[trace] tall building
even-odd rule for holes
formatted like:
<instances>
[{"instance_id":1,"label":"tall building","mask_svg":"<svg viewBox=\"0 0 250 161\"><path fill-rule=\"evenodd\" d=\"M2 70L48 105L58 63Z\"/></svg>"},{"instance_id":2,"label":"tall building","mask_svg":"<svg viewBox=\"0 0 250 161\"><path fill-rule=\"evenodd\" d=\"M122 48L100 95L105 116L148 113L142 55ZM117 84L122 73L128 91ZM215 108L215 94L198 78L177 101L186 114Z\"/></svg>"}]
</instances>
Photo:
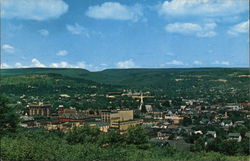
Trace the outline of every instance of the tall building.
<instances>
[{"instance_id":1,"label":"tall building","mask_svg":"<svg viewBox=\"0 0 250 161\"><path fill-rule=\"evenodd\" d=\"M109 110L105 111L102 111L101 117L102 121L107 122L111 124L116 123L114 122L119 122L124 121L133 120L134 116L133 118L133 110Z\"/></svg>"},{"instance_id":2,"label":"tall building","mask_svg":"<svg viewBox=\"0 0 250 161\"><path fill-rule=\"evenodd\" d=\"M39 104L27 105L27 107L29 110L29 115L31 116L36 115L48 117L50 116L51 109L51 105L49 104L44 104L41 102L37 103Z\"/></svg>"},{"instance_id":3,"label":"tall building","mask_svg":"<svg viewBox=\"0 0 250 161\"><path fill-rule=\"evenodd\" d=\"M116 110L106 111L102 111L101 116L102 121L109 123L110 127L111 128L115 128L119 130L121 132L119 133L124 133L130 126L134 126L139 124L142 123L142 120L135 120L134 117L134 112L135 111L126 109L124 110Z\"/></svg>"}]
</instances>

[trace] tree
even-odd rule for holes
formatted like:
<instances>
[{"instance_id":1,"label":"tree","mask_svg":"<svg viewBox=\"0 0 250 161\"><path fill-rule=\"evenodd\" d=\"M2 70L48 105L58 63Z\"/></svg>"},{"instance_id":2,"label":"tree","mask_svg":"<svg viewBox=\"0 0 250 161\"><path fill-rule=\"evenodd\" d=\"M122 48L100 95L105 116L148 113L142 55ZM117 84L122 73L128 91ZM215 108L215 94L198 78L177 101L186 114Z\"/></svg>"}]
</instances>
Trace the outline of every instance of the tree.
<instances>
[{"instance_id":1,"label":"tree","mask_svg":"<svg viewBox=\"0 0 250 161\"><path fill-rule=\"evenodd\" d=\"M184 126L192 125L192 119L189 117L184 117L181 123L182 123L183 127Z\"/></svg>"},{"instance_id":2,"label":"tree","mask_svg":"<svg viewBox=\"0 0 250 161\"><path fill-rule=\"evenodd\" d=\"M70 143L74 143L72 144L79 143L92 142L96 141L96 140L100 134L100 130L96 127L90 127L89 125L85 124L84 126L79 128L80 127L76 127L74 128L66 134L66 140Z\"/></svg>"},{"instance_id":3,"label":"tree","mask_svg":"<svg viewBox=\"0 0 250 161\"><path fill-rule=\"evenodd\" d=\"M126 143L130 144L134 144L138 145L139 144L143 144L148 142L148 138L147 133L143 127L139 125L135 125L137 126L133 126L129 127L129 128L125 136Z\"/></svg>"},{"instance_id":4,"label":"tree","mask_svg":"<svg viewBox=\"0 0 250 161\"><path fill-rule=\"evenodd\" d=\"M118 131L114 130L110 130L107 134L107 139L109 143L114 144L118 143L123 141L122 135L119 134Z\"/></svg>"},{"instance_id":5,"label":"tree","mask_svg":"<svg viewBox=\"0 0 250 161\"><path fill-rule=\"evenodd\" d=\"M241 154L250 155L250 148L249 150L250 146L250 139L248 138L244 138L240 143L240 150L239 150Z\"/></svg>"},{"instance_id":6,"label":"tree","mask_svg":"<svg viewBox=\"0 0 250 161\"><path fill-rule=\"evenodd\" d=\"M235 155L239 152L240 148L240 146L238 142L234 140L229 140L222 142L220 152L223 152L224 154L231 155Z\"/></svg>"},{"instance_id":7,"label":"tree","mask_svg":"<svg viewBox=\"0 0 250 161\"><path fill-rule=\"evenodd\" d=\"M97 142L99 143L97 144L104 145L116 145L120 144L119 145L124 143L124 138L122 134L121 136L117 130L112 130L114 129L110 130L106 133L101 133L98 137L96 141Z\"/></svg>"},{"instance_id":8,"label":"tree","mask_svg":"<svg viewBox=\"0 0 250 161\"><path fill-rule=\"evenodd\" d=\"M14 132L16 129L18 125L19 121L19 115L17 113L15 108L10 106L8 103L9 103L9 101L5 96L1 95L0 96L0 137L10 132Z\"/></svg>"}]
</instances>

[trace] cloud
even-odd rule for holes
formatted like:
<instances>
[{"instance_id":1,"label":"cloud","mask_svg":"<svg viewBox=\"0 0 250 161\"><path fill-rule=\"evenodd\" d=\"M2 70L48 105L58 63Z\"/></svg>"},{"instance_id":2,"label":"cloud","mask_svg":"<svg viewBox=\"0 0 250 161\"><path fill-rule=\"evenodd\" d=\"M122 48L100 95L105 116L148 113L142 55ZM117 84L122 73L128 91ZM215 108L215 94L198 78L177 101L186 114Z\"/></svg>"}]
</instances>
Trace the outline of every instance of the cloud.
<instances>
[{"instance_id":1,"label":"cloud","mask_svg":"<svg viewBox=\"0 0 250 161\"><path fill-rule=\"evenodd\" d=\"M193 63L193 64L198 65L202 65L203 63L201 61L195 60Z\"/></svg>"},{"instance_id":2,"label":"cloud","mask_svg":"<svg viewBox=\"0 0 250 161\"><path fill-rule=\"evenodd\" d=\"M85 69L89 66L84 62L78 62L76 66L76 68L81 68Z\"/></svg>"},{"instance_id":3,"label":"cloud","mask_svg":"<svg viewBox=\"0 0 250 161\"><path fill-rule=\"evenodd\" d=\"M56 63L52 63L51 62L50 67L55 68L81 68L85 69L90 65L88 65L84 62L77 62L77 64L76 65L72 65L65 61L61 61L63 62Z\"/></svg>"},{"instance_id":4,"label":"cloud","mask_svg":"<svg viewBox=\"0 0 250 161\"><path fill-rule=\"evenodd\" d=\"M88 17L98 19L104 19L121 20L128 20L137 21L143 16L142 7L139 5L129 6L123 5L117 2L106 2L98 6L90 6L87 11L86 14Z\"/></svg>"},{"instance_id":5,"label":"cloud","mask_svg":"<svg viewBox=\"0 0 250 161\"><path fill-rule=\"evenodd\" d=\"M32 62L31 67L47 67L45 65L41 63L38 59L34 58L33 58L31 62Z\"/></svg>"},{"instance_id":6,"label":"cloud","mask_svg":"<svg viewBox=\"0 0 250 161\"><path fill-rule=\"evenodd\" d=\"M165 63L168 65L185 65L182 61L172 60L172 61Z\"/></svg>"},{"instance_id":7,"label":"cloud","mask_svg":"<svg viewBox=\"0 0 250 161\"><path fill-rule=\"evenodd\" d=\"M7 68L11 68L11 66L6 63L1 63L1 68L3 69Z\"/></svg>"},{"instance_id":8,"label":"cloud","mask_svg":"<svg viewBox=\"0 0 250 161\"><path fill-rule=\"evenodd\" d=\"M93 67L92 65L87 64L84 62L83 61L79 62L78 62L74 65L71 64L65 61L62 61L57 63L52 63L48 66L54 68L81 68L85 69ZM18 68L22 68L39 67L48 67L45 64L41 63L38 59L34 58L33 58L30 65L23 65L23 64L19 62L15 63L15 67ZM6 64L2 64L2 66L5 65L6 67Z\"/></svg>"},{"instance_id":9,"label":"cloud","mask_svg":"<svg viewBox=\"0 0 250 161\"><path fill-rule=\"evenodd\" d=\"M56 55L59 56L65 56L69 53L68 52L67 50L61 50L57 52Z\"/></svg>"},{"instance_id":10,"label":"cloud","mask_svg":"<svg viewBox=\"0 0 250 161\"><path fill-rule=\"evenodd\" d=\"M90 30L82 26L77 23L76 23L72 25L68 24L67 23L66 28L71 34L76 35L82 35L88 38L91 36L98 36L103 37L103 34L100 32L95 32L97 31Z\"/></svg>"},{"instance_id":11,"label":"cloud","mask_svg":"<svg viewBox=\"0 0 250 161\"><path fill-rule=\"evenodd\" d=\"M180 23L176 22L178 23L174 23L166 25L165 30L170 33L176 33L186 35L194 35L198 37L212 37L216 36L216 32L213 30L216 28L217 24L215 23L208 23L202 26L198 24L192 23Z\"/></svg>"},{"instance_id":12,"label":"cloud","mask_svg":"<svg viewBox=\"0 0 250 161\"><path fill-rule=\"evenodd\" d=\"M67 12L68 8L68 5L62 0L2 0L0 1L1 5L1 14L3 18L12 19L12 18L28 20L35 20L40 21L59 17L63 14Z\"/></svg>"},{"instance_id":13,"label":"cloud","mask_svg":"<svg viewBox=\"0 0 250 161\"><path fill-rule=\"evenodd\" d=\"M248 0L173 0L171 1L166 1L160 6L159 10L159 14L162 15L169 16L167 15L176 16L188 16L192 15L193 16L205 16L209 17L224 16L229 16L242 13L248 11L249 7L248 2Z\"/></svg>"},{"instance_id":14,"label":"cloud","mask_svg":"<svg viewBox=\"0 0 250 161\"><path fill-rule=\"evenodd\" d=\"M48 36L49 35L49 31L44 29L42 29L37 32L41 33L39 34L43 36Z\"/></svg>"},{"instance_id":15,"label":"cloud","mask_svg":"<svg viewBox=\"0 0 250 161\"><path fill-rule=\"evenodd\" d=\"M236 25L235 25L229 29L227 33L231 35L235 35L235 36L242 33L248 33L249 31L249 19L248 21L242 22Z\"/></svg>"},{"instance_id":16,"label":"cloud","mask_svg":"<svg viewBox=\"0 0 250 161\"><path fill-rule=\"evenodd\" d=\"M115 65L119 68L135 68L136 66L132 59L124 61L122 61L119 62Z\"/></svg>"},{"instance_id":17,"label":"cloud","mask_svg":"<svg viewBox=\"0 0 250 161\"><path fill-rule=\"evenodd\" d=\"M12 46L8 44L4 44L3 46L2 44L2 50L7 53L14 53L15 52L15 48Z\"/></svg>"},{"instance_id":18,"label":"cloud","mask_svg":"<svg viewBox=\"0 0 250 161\"><path fill-rule=\"evenodd\" d=\"M15 63L15 67L19 68L23 68L24 67L20 62L16 62L18 63Z\"/></svg>"},{"instance_id":19,"label":"cloud","mask_svg":"<svg viewBox=\"0 0 250 161\"><path fill-rule=\"evenodd\" d=\"M229 65L231 64L227 61L220 61L217 60L211 64L222 65Z\"/></svg>"},{"instance_id":20,"label":"cloud","mask_svg":"<svg viewBox=\"0 0 250 161\"><path fill-rule=\"evenodd\" d=\"M92 71L100 71L108 68L108 64L103 63L99 64L94 66L95 65L87 65L87 69L91 70Z\"/></svg>"},{"instance_id":21,"label":"cloud","mask_svg":"<svg viewBox=\"0 0 250 161\"><path fill-rule=\"evenodd\" d=\"M174 56L175 54L171 52L166 53L167 56Z\"/></svg>"},{"instance_id":22,"label":"cloud","mask_svg":"<svg viewBox=\"0 0 250 161\"><path fill-rule=\"evenodd\" d=\"M89 37L89 33L87 29L86 28L82 26L77 23L73 24L75 25L68 25L70 24L66 25L67 30L73 34L76 35L84 34L86 37Z\"/></svg>"},{"instance_id":23,"label":"cloud","mask_svg":"<svg viewBox=\"0 0 250 161\"><path fill-rule=\"evenodd\" d=\"M29 65L23 65L22 63L18 62L15 63L15 67L18 68L26 68L33 67L37 67L41 68L42 67L46 67L46 65L45 65L38 60L39 59L34 58L31 60L31 64Z\"/></svg>"},{"instance_id":24,"label":"cloud","mask_svg":"<svg viewBox=\"0 0 250 161\"><path fill-rule=\"evenodd\" d=\"M57 68L70 68L73 66L67 63L69 62L63 61L62 62L56 63L54 63L50 64L50 67Z\"/></svg>"},{"instance_id":25,"label":"cloud","mask_svg":"<svg viewBox=\"0 0 250 161\"><path fill-rule=\"evenodd\" d=\"M30 65L23 65L22 63L18 62L17 61L13 67L15 67L18 68L24 68L39 67L43 67L60 68L78 68L87 69L93 71L97 71L105 69L109 65L105 64L100 64L96 66L89 64L85 63L84 61L80 61L75 64L71 64L66 61L56 62L54 62L48 65L46 65L40 62L38 59L34 58L33 58ZM5 63L1 64L0 64L2 68L13 68L11 66Z\"/></svg>"},{"instance_id":26,"label":"cloud","mask_svg":"<svg viewBox=\"0 0 250 161\"><path fill-rule=\"evenodd\" d=\"M49 66L53 68L78 68L87 69L93 71L99 71L105 69L106 69L107 65L108 64L100 64L96 66L92 65L93 64L88 64L83 61L78 62L75 64L71 64L65 61L63 61L59 62L51 63Z\"/></svg>"}]
</instances>

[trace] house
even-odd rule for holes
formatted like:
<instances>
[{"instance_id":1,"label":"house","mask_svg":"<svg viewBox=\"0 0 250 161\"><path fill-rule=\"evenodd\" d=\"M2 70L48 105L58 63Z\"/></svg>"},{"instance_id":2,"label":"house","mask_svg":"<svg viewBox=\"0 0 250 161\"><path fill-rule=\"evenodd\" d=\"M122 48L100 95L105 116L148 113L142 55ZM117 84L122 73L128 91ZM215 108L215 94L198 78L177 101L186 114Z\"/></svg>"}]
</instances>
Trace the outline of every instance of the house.
<instances>
[{"instance_id":1,"label":"house","mask_svg":"<svg viewBox=\"0 0 250 161\"><path fill-rule=\"evenodd\" d=\"M145 105L146 110L149 114L150 113L154 110L153 109L152 105Z\"/></svg>"},{"instance_id":2,"label":"house","mask_svg":"<svg viewBox=\"0 0 250 161\"><path fill-rule=\"evenodd\" d=\"M241 142L242 138L240 134L241 133L229 133L228 136L229 140L236 140L237 142Z\"/></svg>"},{"instance_id":3,"label":"house","mask_svg":"<svg viewBox=\"0 0 250 161\"><path fill-rule=\"evenodd\" d=\"M214 131L207 131L206 136L211 136L215 138L217 137L216 132Z\"/></svg>"},{"instance_id":4,"label":"house","mask_svg":"<svg viewBox=\"0 0 250 161\"><path fill-rule=\"evenodd\" d=\"M226 120L221 122L221 126L228 127L229 127L233 126L233 122L230 120Z\"/></svg>"},{"instance_id":5,"label":"house","mask_svg":"<svg viewBox=\"0 0 250 161\"><path fill-rule=\"evenodd\" d=\"M20 126L26 128L28 128L34 126L34 118L32 116L28 116L27 114L20 117L21 122L20 125Z\"/></svg>"},{"instance_id":6,"label":"house","mask_svg":"<svg viewBox=\"0 0 250 161\"><path fill-rule=\"evenodd\" d=\"M196 131L194 131L194 134L198 134L203 135L203 132L200 130Z\"/></svg>"},{"instance_id":7,"label":"house","mask_svg":"<svg viewBox=\"0 0 250 161\"><path fill-rule=\"evenodd\" d=\"M244 123L246 122L242 121L236 121L234 124L234 126L244 126Z\"/></svg>"},{"instance_id":8,"label":"house","mask_svg":"<svg viewBox=\"0 0 250 161\"><path fill-rule=\"evenodd\" d=\"M153 108L152 115L153 113L153 118L156 119L163 119L163 112L157 108Z\"/></svg>"},{"instance_id":9,"label":"house","mask_svg":"<svg viewBox=\"0 0 250 161\"><path fill-rule=\"evenodd\" d=\"M172 115L170 116L165 116L165 119L168 120L172 120L174 124L179 124L180 122L180 121L184 118L176 115Z\"/></svg>"},{"instance_id":10,"label":"house","mask_svg":"<svg viewBox=\"0 0 250 161\"><path fill-rule=\"evenodd\" d=\"M59 97L64 98L69 98L71 97L67 94L60 94Z\"/></svg>"},{"instance_id":11,"label":"house","mask_svg":"<svg viewBox=\"0 0 250 161\"><path fill-rule=\"evenodd\" d=\"M107 93L106 98L113 98L120 97L122 94L122 92L108 92L108 95Z\"/></svg>"},{"instance_id":12,"label":"house","mask_svg":"<svg viewBox=\"0 0 250 161\"><path fill-rule=\"evenodd\" d=\"M163 129L165 130L161 130L157 132L157 139L162 140L168 140L168 139L171 134L171 130L169 129Z\"/></svg>"}]
</instances>

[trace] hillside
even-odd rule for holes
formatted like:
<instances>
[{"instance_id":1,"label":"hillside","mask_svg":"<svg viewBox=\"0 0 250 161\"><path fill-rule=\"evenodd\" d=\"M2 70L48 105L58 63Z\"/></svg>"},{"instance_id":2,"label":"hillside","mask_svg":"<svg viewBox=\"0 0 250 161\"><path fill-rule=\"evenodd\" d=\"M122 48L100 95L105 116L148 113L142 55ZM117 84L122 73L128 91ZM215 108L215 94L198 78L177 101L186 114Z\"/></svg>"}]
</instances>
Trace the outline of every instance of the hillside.
<instances>
[{"instance_id":1,"label":"hillside","mask_svg":"<svg viewBox=\"0 0 250 161\"><path fill-rule=\"evenodd\" d=\"M225 102L243 102L249 99L249 72L247 68L204 68L170 69L110 69L98 72L92 72L82 69L67 69L39 68L29 68L25 69L1 69L1 92L14 97L18 97L25 95L44 97L56 100L60 94L64 94L84 96L87 104L90 95L96 95L105 96L107 92L120 91L130 89L136 91L148 91L153 95L161 99L162 96L169 98L176 98L180 97L185 98L204 98L209 99L208 101L216 103ZM101 100L107 101L103 97Z\"/></svg>"},{"instance_id":2,"label":"hillside","mask_svg":"<svg viewBox=\"0 0 250 161\"><path fill-rule=\"evenodd\" d=\"M200 68L162 69L109 69L98 72L90 72L84 69L63 68L59 69L51 68L25 68L23 69L2 69L1 74L4 78L5 76L18 75L22 75L45 74L59 74L63 76L74 78L81 78L91 80L95 82L116 85L139 86L151 86L155 87L159 86L160 87L164 86L163 82L176 81L176 79L183 79L180 81L187 81L191 79L199 79L200 81L204 80L228 79L230 80L238 77L242 75L248 75L249 73L248 68ZM243 81L247 77L241 77Z\"/></svg>"}]
</instances>

